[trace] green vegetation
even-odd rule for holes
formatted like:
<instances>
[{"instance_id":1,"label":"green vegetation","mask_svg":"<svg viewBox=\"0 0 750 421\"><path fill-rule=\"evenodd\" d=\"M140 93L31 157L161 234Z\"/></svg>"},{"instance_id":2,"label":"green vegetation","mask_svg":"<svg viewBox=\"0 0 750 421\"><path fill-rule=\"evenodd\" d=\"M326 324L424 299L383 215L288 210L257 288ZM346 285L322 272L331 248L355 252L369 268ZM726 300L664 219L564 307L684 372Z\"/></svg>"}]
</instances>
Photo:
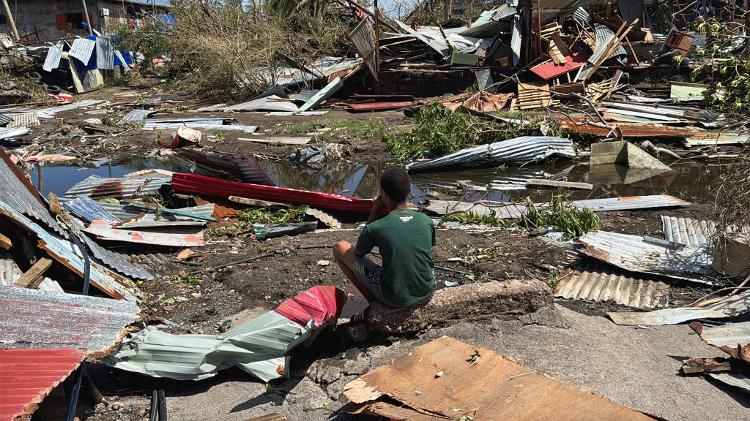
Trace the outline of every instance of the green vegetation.
<instances>
[{"instance_id":1,"label":"green vegetation","mask_svg":"<svg viewBox=\"0 0 750 421\"><path fill-rule=\"evenodd\" d=\"M585 209L575 208L566 203L564 199L562 190L558 190L552 197L548 205L542 206L538 206L529 200L527 204L527 212L521 223L528 227L541 228L552 226L555 227L563 233L566 238L575 238L580 236L591 230L596 230L601 228L601 224L597 215L591 209Z\"/></svg>"},{"instance_id":2,"label":"green vegetation","mask_svg":"<svg viewBox=\"0 0 750 421\"><path fill-rule=\"evenodd\" d=\"M388 131L387 127L380 121L347 119L326 119L300 122L292 124L277 126L270 131L274 134L287 135L302 135L314 133L319 140L324 141L328 141L336 137L347 138L362 138L383 139ZM318 130L323 128L331 130L318 132Z\"/></svg>"},{"instance_id":3,"label":"green vegetation","mask_svg":"<svg viewBox=\"0 0 750 421\"><path fill-rule=\"evenodd\" d=\"M393 154L399 162L403 162L420 157L427 152L437 155L443 155L467 147L495 142L528 134L539 125L530 125L523 127L519 125L492 119L483 118L475 115L458 111L454 112L447 110L439 104L421 108L415 117L415 127L406 133L395 135L389 135L385 139L389 152ZM518 118L516 113L503 116L510 118Z\"/></svg>"},{"instance_id":4,"label":"green vegetation","mask_svg":"<svg viewBox=\"0 0 750 421\"><path fill-rule=\"evenodd\" d=\"M254 208L243 211L239 216L240 225L248 226L255 224L285 224L293 222L299 222L304 219L307 208L305 207L293 207L291 208L284 208L274 211L272 211L266 208Z\"/></svg>"},{"instance_id":5,"label":"green vegetation","mask_svg":"<svg viewBox=\"0 0 750 421\"><path fill-rule=\"evenodd\" d=\"M494 210L489 215L485 214L480 215L470 211L471 212L454 213L447 216L445 220L457 222L464 224L473 224L494 227L508 227L511 225L508 220L502 219L497 216Z\"/></svg>"},{"instance_id":6,"label":"green vegetation","mask_svg":"<svg viewBox=\"0 0 750 421\"><path fill-rule=\"evenodd\" d=\"M154 17L145 18L141 27L134 28L124 25L116 29L121 41L119 48L141 52L147 59L140 64L140 71L169 78L173 87L180 92L238 99L242 99L258 93L275 83L272 76L277 66L283 66L279 52L302 63L309 63L318 57L326 55L341 55L349 49L349 42L346 33L357 23L346 8L335 8L330 0L280 0L252 3L247 13L243 11L239 0L208 2L196 0L176 1L170 11L179 24L172 26ZM152 58L160 58L158 66L153 64Z\"/></svg>"},{"instance_id":7,"label":"green vegetation","mask_svg":"<svg viewBox=\"0 0 750 421\"><path fill-rule=\"evenodd\" d=\"M722 22L714 19L697 21L695 28L697 32L705 34L706 42L704 47L697 47L690 53L689 58L696 65L691 75L691 80L708 84L708 89L704 95L706 105L715 107L721 110L746 115L750 114L750 62L744 54L740 54L732 48L737 36L744 36L744 32L738 35L736 25ZM679 55L675 60L680 65L684 59Z\"/></svg>"}]
</instances>

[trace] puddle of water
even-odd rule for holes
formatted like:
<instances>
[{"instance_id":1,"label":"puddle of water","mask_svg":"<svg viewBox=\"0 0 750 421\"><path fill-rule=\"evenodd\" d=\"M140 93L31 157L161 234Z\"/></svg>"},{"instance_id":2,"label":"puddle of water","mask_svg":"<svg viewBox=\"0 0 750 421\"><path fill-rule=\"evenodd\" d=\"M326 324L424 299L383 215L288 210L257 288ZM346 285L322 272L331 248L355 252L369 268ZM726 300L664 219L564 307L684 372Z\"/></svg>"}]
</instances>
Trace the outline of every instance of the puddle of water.
<instances>
[{"instance_id":1,"label":"puddle of water","mask_svg":"<svg viewBox=\"0 0 750 421\"><path fill-rule=\"evenodd\" d=\"M415 202L423 199L436 190L447 196L461 184L466 183L476 186L523 186L523 179L531 177L549 177L571 181L592 183L596 186L593 191L566 190L570 200L577 199L658 194L669 194L685 200L701 203L713 199L713 191L718 184L722 166L716 165L698 165L689 163L674 166L674 172L655 176L642 171L615 166L599 168L592 172L587 164L573 164L569 163L522 167L508 167L416 174L412 175L412 192ZM368 165L339 162L328 165L321 169L312 169L286 161L266 161L258 162L276 185L314 191L363 197L373 197L377 194L379 174L385 169L382 164ZM103 165L98 168L85 168L66 166L43 166L40 175L39 166L32 169L32 182L45 194L51 191L61 195L74 184L92 175L103 177L120 177L130 172L153 168L172 169L169 161L150 159L141 159ZM465 196L463 200L521 201L529 198L537 202L550 200L551 190L529 190L521 189L509 190L505 188L486 192L473 192Z\"/></svg>"}]
</instances>

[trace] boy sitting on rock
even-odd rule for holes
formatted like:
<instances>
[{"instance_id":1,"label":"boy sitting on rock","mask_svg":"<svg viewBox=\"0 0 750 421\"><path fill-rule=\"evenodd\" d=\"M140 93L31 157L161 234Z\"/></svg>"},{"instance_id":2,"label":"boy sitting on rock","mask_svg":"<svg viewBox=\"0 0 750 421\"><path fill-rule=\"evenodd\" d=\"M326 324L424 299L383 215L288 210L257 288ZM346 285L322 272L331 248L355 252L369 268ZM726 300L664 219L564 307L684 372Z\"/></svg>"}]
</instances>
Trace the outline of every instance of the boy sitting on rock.
<instances>
[{"instance_id":1,"label":"boy sitting on rock","mask_svg":"<svg viewBox=\"0 0 750 421\"><path fill-rule=\"evenodd\" d=\"M339 267L369 302L378 301L387 306L397 308L409 307L426 303L431 297L436 287L432 256L432 248L436 243L435 228L430 218L423 214L407 208L407 199L410 192L410 180L407 172L400 168L390 168L383 173L380 180L380 192L375 200L367 223L361 232L355 247L347 241L339 241L334 245L333 252ZM379 266L366 256L376 245L379 249L382 259L383 267ZM367 307L363 312L352 317L350 322L360 322L366 320Z\"/></svg>"}]
</instances>

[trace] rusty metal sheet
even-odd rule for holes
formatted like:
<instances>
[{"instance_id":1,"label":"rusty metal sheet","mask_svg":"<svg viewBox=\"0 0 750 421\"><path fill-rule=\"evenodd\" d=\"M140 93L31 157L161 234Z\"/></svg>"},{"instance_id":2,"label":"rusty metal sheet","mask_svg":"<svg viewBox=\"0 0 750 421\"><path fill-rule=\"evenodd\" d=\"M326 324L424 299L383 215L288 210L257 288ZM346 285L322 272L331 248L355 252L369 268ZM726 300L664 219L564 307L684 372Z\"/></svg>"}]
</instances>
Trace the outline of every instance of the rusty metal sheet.
<instances>
[{"instance_id":1,"label":"rusty metal sheet","mask_svg":"<svg viewBox=\"0 0 750 421\"><path fill-rule=\"evenodd\" d=\"M701 322L691 322L690 326L700 337L704 342L720 349L735 358L750 362L750 322L729 323L721 326L704 326Z\"/></svg>"},{"instance_id":2,"label":"rusty metal sheet","mask_svg":"<svg viewBox=\"0 0 750 421\"><path fill-rule=\"evenodd\" d=\"M56 387L72 374L85 357L83 352L75 349L65 348L61 349L0 349L0 371L2 375L0 383L0 419L12 421L30 419L46 396Z\"/></svg>"},{"instance_id":3,"label":"rusty metal sheet","mask_svg":"<svg viewBox=\"0 0 750 421\"><path fill-rule=\"evenodd\" d=\"M582 246L583 253L596 259L632 272L655 274L707 284L714 283L684 276L686 275L711 275L715 273L711 267L713 258L709 248L704 246L689 246L649 237L602 231L592 231L580 237L578 241Z\"/></svg>"},{"instance_id":4,"label":"rusty metal sheet","mask_svg":"<svg viewBox=\"0 0 750 421\"><path fill-rule=\"evenodd\" d=\"M677 324L692 320L711 318L721 319L734 317L746 313L750 310L750 291L746 291L738 294L716 303L703 307L690 307L672 308L657 310L649 312L611 312L607 314L617 325L630 325L634 326L643 325L670 325Z\"/></svg>"},{"instance_id":5,"label":"rusty metal sheet","mask_svg":"<svg viewBox=\"0 0 750 421\"><path fill-rule=\"evenodd\" d=\"M138 319L139 307L134 303L128 301L24 288L8 287L0 287L0 346L7 348L79 348L86 349L89 355L106 354L114 350L115 345L123 334L123 329Z\"/></svg>"},{"instance_id":6,"label":"rusty metal sheet","mask_svg":"<svg viewBox=\"0 0 750 421\"><path fill-rule=\"evenodd\" d=\"M65 192L64 198L71 199L84 195L88 196L93 199L108 198L124 199L127 198L137 198L150 193L156 193L162 185L171 183L171 177L158 174L145 177L111 178L104 178L93 175L76 184Z\"/></svg>"},{"instance_id":7,"label":"rusty metal sheet","mask_svg":"<svg viewBox=\"0 0 750 421\"><path fill-rule=\"evenodd\" d=\"M687 218L680 218L662 215L662 229L668 241L695 246L711 246L713 243L712 239L715 235L717 230L716 223L712 221L698 220ZM750 234L750 226L747 225L740 228L731 227L727 230L730 232L737 232L745 234Z\"/></svg>"},{"instance_id":8,"label":"rusty metal sheet","mask_svg":"<svg viewBox=\"0 0 750 421\"><path fill-rule=\"evenodd\" d=\"M41 196L26 177L10 159L4 150L0 147L0 200L10 206L16 211L28 216L52 229L59 234L67 237L67 233L58 225L56 221L49 212Z\"/></svg>"},{"instance_id":9,"label":"rusty metal sheet","mask_svg":"<svg viewBox=\"0 0 750 421\"><path fill-rule=\"evenodd\" d=\"M634 278L612 268L601 264L589 264L579 270L575 270L568 276L562 278L556 285L554 295L561 298L603 302L608 301L613 301L618 304L630 307L646 309L660 307L665 307L668 303L670 287L667 283Z\"/></svg>"},{"instance_id":10,"label":"rusty metal sheet","mask_svg":"<svg viewBox=\"0 0 750 421\"><path fill-rule=\"evenodd\" d=\"M181 234L163 233L114 229L111 225L104 221L93 221L83 232L91 234L102 240L155 245L173 247L194 247L203 246L205 242L202 232L195 234Z\"/></svg>"},{"instance_id":11,"label":"rusty metal sheet","mask_svg":"<svg viewBox=\"0 0 750 421\"><path fill-rule=\"evenodd\" d=\"M73 244L50 233L42 227L20 213L4 202L0 201L0 215L6 217L22 227L34 233L40 240L39 247L44 250L54 259L80 277L83 277L84 262L79 250ZM113 298L135 301L139 300L139 292L132 282L126 278L118 276L96 263L91 263L90 279L91 285Z\"/></svg>"},{"instance_id":12,"label":"rusty metal sheet","mask_svg":"<svg viewBox=\"0 0 750 421\"><path fill-rule=\"evenodd\" d=\"M469 417L478 420L540 420L544 419L567 420L651 420L648 416L588 392L555 380L501 356L491 350L477 347L445 336L412 350L407 354L356 379L345 386L343 394L364 413L382 415L382 409L390 411L392 406L381 407L380 402L397 403L399 407L412 410L405 419L414 419L421 414L431 415L439 419L465 419Z\"/></svg>"}]
</instances>

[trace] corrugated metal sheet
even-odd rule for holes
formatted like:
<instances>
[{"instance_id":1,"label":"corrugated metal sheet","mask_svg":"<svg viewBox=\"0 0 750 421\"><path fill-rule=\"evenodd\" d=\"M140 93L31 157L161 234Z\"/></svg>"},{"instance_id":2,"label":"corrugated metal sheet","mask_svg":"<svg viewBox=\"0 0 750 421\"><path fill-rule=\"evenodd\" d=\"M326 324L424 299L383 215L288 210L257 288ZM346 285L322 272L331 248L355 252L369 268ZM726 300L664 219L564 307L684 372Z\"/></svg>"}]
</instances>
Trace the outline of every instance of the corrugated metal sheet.
<instances>
[{"instance_id":1,"label":"corrugated metal sheet","mask_svg":"<svg viewBox=\"0 0 750 421\"><path fill-rule=\"evenodd\" d=\"M570 139L565 138L542 136L526 136L465 149L428 161L412 163L407 166L408 172L414 172L446 169L451 168L464 168L486 166L494 166L505 163L524 163L542 161L551 157L570 158L575 158L576 154Z\"/></svg>"},{"instance_id":2,"label":"corrugated metal sheet","mask_svg":"<svg viewBox=\"0 0 750 421\"><path fill-rule=\"evenodd\" d=\"M236 154L227 156L226 159L234 163L238 168L243 180L250 183L266 185L274 185L273 181L259 165L257 161L253 155L245 154Z\"/></svg>"},{"instance_id":3,"label":"corrugated metal sheet","mask_svg":"<svg viewBox=\"0 0 750 421\"><path fill-rule=\"evenodd\" d=\"M196 380L211 377L221 370L235 365L264 381L278 378L288 372L289 367L287 359L289 352L323 326L336 320L340 314L346 299L344 292L332 286L316 286L281 304L277 310L265 313L221 335L174 335L153 329L144 330L125 343L115 357L114 367L151 376L185 380Z\"/></svg>"},{"instance_id":4,"label":"corrugated metal sheet","mask_svg":"<svg viewBox=\"0 0 750 421\"><path fill-rule=\"evenodd\" d=\"M709 137L702 138L700 137L691 137L687 136L685 139L685 144L689 147L721 145L737 145L750 144L750 135L735 133L722 133Z\"/></svg>"},{"instance_id":5,"label":"corrugated metal sheet","mask_svg":"<svg viewBox=\"0 0 750 421\"><path fill-rule=\"evenodd\" d=\"M85 234L83 237L87 247L92 252L93 256L103 264L124 275L136 279L153 280L155 276L140 264L134 264L128 255L125 255L111 251L99 245Z\"/></svg>"},{"instance_id":6,"label":"corrugated metal sheet","mask_svg":"<svg viewBox=\"0 0 750 421\"><path fill-rule=\"evenodd\" d=\"M736 323L730 323L719 326L703 326L700 332L700 337L708 344L718 347L726 347L735 348L739 345L743 346L750 344L750 322L740 322Z\"/></svg>"},{"instance_id":7,"label":"corrugated metal sheet","mask_svg":"<svg viewBox=\"0 0 750 421\"><path fill-rule=\"evenodd\" d=\"M595 212L620 211L628 210L649 209L681 207L689 206L690 202L668 195L646 195L642 196L626 196L614 198L578 200L572 201L571 205L575 207L591 209Z\"/></svg>"},{"instance_id":8,"label":"corrugated metal sheet","mask_svg":"<svg viewBox=\"0 0 750 421\"><path fill-rule=\"evenodd\" d=\"M300 112L305 112L314 108L318 107L320 103L321 103L338 91L338 90L342 88L344 83L340 77L336 77L313 96L300 107Z\"/></svg>"},{"instance_id":9,"label":"corrugated metal sheet","mask_svg":"<svg viewBox=\"0 0 750 421\"><path fill-rule=\"evenodd\" d=\"M3 113L0 113L0 126L5 126L11 122L14 120L9 116Z\"/></svg>"},{"instance_id":10,"label":"corrugated metal sheet","mask_svg":"<svg viewBox=\"0 0 750 421\"><path fill-rule=\"evenodd\" d=\"M70 242L55 236L17 211L9 205L0 200L0 213L9 218L28 230L33 231L42 242L40 248L44 249L51 257L70 269L79 276L83 276L84 262L79 250ZM137 288L126 278L118 277L99 265L92 263L90 273L90 281L92 285L113 298L135 301L139 298Z\"/></svg>"},{"instance_id":11,"label":"corrugated metal sheet","mask_svg":"<svg viewBox=\"0 0 750 421\"><path fill-rule=\"evenodd\" d=\"M185 119L148 119L144 121L143 129L175 129L181 126L198 129L230 131L241 131L247 133L253 133L257 130L257 126L253 126L230 124L223 124L226 119L220 118L206 118L202 119L196 118L189 118Z\"/></svg>"},{"instance_id":12,"label":"corrugated metal sheet","mask_svg":"<svg viewBox=\"0 0 750 421\"><path fill-rule=\"evenodd\" d=\"M130 111L119 120L118 124L123 125L131 123L143 123L148 117L157 111L151 110L135 109Z\"/></svg>"},{"instance_id":13,"label":"corrugated metal sheet","mask_svg":"<svg viewBox=\"0 0 750 421\"><path fill-rule=\"evenodd\" d=\"M591 15L582 7L578 7L573 14L574 18L584 23L590 23L592 19Z\"/></svg>"},{"instance_id":14,"label":"corrugated metal sheet","mask_svg":"<svg viewBox=\"0 0 750 421\"><path fill-rule=\"evenodd\" d=\"M102 221L95 221L86 228L84 232L91 234L102 240L142 244L156 245L170 247L196 247L203 246L205 243L202 231L195 234L168 233L158 232L138 231L123 229L117 229Z\"/></svg>"},{"instance_id":15,"label":"corrugated metal sheet","mask_svg":"<svg viewBox=\"0 0 750 421\"><path fill-rule=\"evenodd\" d=\"M582 236L577 240L583 245L582 252L594 258L632 272L657 274L676 277L682 279L691 279L675 275L686 274L694 274L709 275L715 272L711 269L712 255L706 246L694 247L641 236L602 231L593 231Z\"/></svg>"},{"instance_id":16,"label":"corrugated metal sheet","mask_svg":"<svg viewBox=\"0 0 750 421\"><path fill-rule=\"evenodd\" d=\"M103 178L93 175L74 185L65 193L64 197L70 199L85 195L93 199L108 198L115 198L117 199L141 197L147 194L156 192L165 184L169 184L171 180L169 176L157 175L145 177L121 178Z\"/></svg>"},{"instance_id":17,"label":"corrugated metal sheet","mask_svg":"<svg viewBox=\"0 0 750 421\"><path fill-rule=\"evenodd\" d=\"M60 61L62 56L64 41L59 41L54 45L49 48L43 66L43 70L49 72L59 67Z\"/></svg>"},{"instance_id":18,"label":"corrugated metal sheet","mask_svg":"<svg viewBox=\"0 0 750 421\"><path fill-rule=\"evenodd\" d=\"M80 100L66 104L36 110L37 113L40 119L41 118L47 119L52 118L58 113L75 109L89 107L105 102L104 100L84 99L85 100Z\"/></svg>"},{"instance_id":19,"label":"corrugated metal sheet","mask_svg":"<svg viewBox=\"0 0 750 421\"><path fill-rule=\"evenodd\" d=\"M606 48L609 43L616 35L614 31L605 25L595 24L596 38L596 48L590 60L591 63L597 63L603 54L606 53ZM617 56L628 55L625 49L621 44L613 53L609 55L608 59Z\"/></svg>"},{"instance_id":20,"label":"corrugated metal sheet","mask_svg":"<svg viewBox=\"0 0 750 421\"><path fill-rule=\"evenodd\" d=\"M40 125L38 114L35 112L26 112L28 113L8 114L12 121L7 124L7 128L18 127L29 127L33 126Z\"/></svg>"},{"instance_id":21,"label":"corrugated metal sheet","mask_svg":"<svg viewBox=\"0 0 750 421\"><path fill-rule=\"evenodd\" d=\"M67 210L87 222L91 222L95 220L101 220L113 223L117 222L121 222L120 218L115 216L104 208L100 203L95 201L86 195L81 195L72 200L65 201L63 205Z\"/></svg>"},{"instance_id":22,"label":"corrugated metal sheet","mask_svg":"<svg viewBox=\"0 0 750 421\"><path fill-rule=\"evenodd\" d=\"M10 159L3 149L0 148L0 200L10 206L16 211L28 216L50 228L67 238L67 233L57 224L56 219L52 217L38 192L18 168Z\"/></svg>"},{"instance_id":23,"label":"corrugated metal sheet","mask_svg":"<svg viewBox=\"0 0 750 421\"><path fill-rule=\"evenodd\" d=\"M750 377L747 376L739 372L728 372L726 373L708 373L708 375L716 380L733 387L742 389L746 392L750 392Z\"/></svg>"},{"instance_id":24,"label":"corrugated metal sheet","mask_svg":"<svg viewBox=\"0 0 750 421\"><path fill-rule=\"evenodd\" d=\"M68 53L69 56L77 59L86 65L88 63L94 50L96 45L96 41L85 38L76 38L71 45L70 49Z\"/></svg>"},{"instance_id":25,"label":"corrugated metal sheet","mask_svg":"<svg viewBox=\"0 0 750 421\"><path fill-rule=\"evenodd\" d=\"M429 204L424 208L438 215L444 215L451 212L473 213L479 215L491 215L496 218L505 219L519 219L526 213L527 209L525 205L512 203L494 202L489 201L475 202L465 202L434 200L430 200Z\"/></svg>"},{"instance_id":26,"label":"corrugated metal sheet","mask_svg":"<svg viewBox=\"0 0 750 421\"><path fill-rule=\"evenodd\" d=\"M137 215L132 215L128 218L124 218L122 224L117 224L117 228L145 228L166 227L189 226L202 226L210 222L205 219L201 219L180 215L171 214L164 212L158 217L153 213L131 207L123 206L123 213L126 213L130 210L140 211ZM194 213L201 216L213 218L214 204L208 204L206 205L177 209L177 211Z\"/></svg>"},{"instance_id":27,"label":"corrugated metal sheet","mask_svg":"<svg viewBox=\"0 0 750 421\"><path fill-rule=\"evenodd\" d=\"M750 310L750 291L745 291L719 302L703 307L688 307L664 309L647 312L611 312L607 314L616 324L636 326L641 325L670 325L677 324L692 320L711 318L731 318L746 313Z\"/></svg>"},{"instance_id":28,"label":"corrugated metal sheet","mask_svg":"<svg viewBox=\"0 0 750 421\"><path fill-rule=\"evenodd\" d=\"M110 351L124 327L136 321L140 310L136 304L128 301L23 288L7 287L0 287L0 344L7 348L84 348L90 354Z\"/></svg>"},{"instance_id":29,"label":"corrugated metal sheet","mask_svg":"<svg viewBox=\"0 0 750 421\"><path fill-rule=\"evenodd\" d=\"M636 308L648 308L663 307L668 304L670 286L665 283L633 278L600 264L591 264L580 270L576 270L569 276L562 278L555 287L555 296L570 299L577 299L591 301L613 301L618 304Z\"/></svg>"},{"instance_id":30,"label":"corrugated metal sheet","mask_svg":"<svg viewBox=\"0 0 750 421\"><path fill-rule=\"evenodd\" d=\"M71 375L85 357L80 350L64 348L62 349L0 349L0 396L0 420L29 419L36 411L38 406L53 389Z\"/></svg>"},{"instance_id":31,"label":"corrugated metal sheet","mask_svg":"<svg viewBox=\"0 0 750 421\"><path fill-rule=\"evenodd\" d=\"M521 16L517 14L514 16L513 23L513 27L510 46L512 53L512 65L517 66L520 61L522 44L523 42L523 22Z\"/></svg>"},{"instance_id":32,"label":"corrugated metal sheet","mask_svg":"<svg viewBox=\"0 0 750 421\"><path fill-rule=\"evenodd\" d=\"M349 36L358 53L362 57L365 64L373 77L378 81L378 75L377 70L378 66L377 59L377 47L378 41L373 22L369 16L365 16L362 20L351 32Z\"/></svg>"},{"instance_id":33,"label":"corrugated metal sheet","mask_svg":"<svg viewBox=\"0 0 750 421\"><path fill-rule=\"evenodd\" d=\"M423 43L427 45L438 53L443 57L448 57L450 54L450 49L445 42L439 42L420 33L404 23L398 20L392 21L397 25L398 29L413 36Z\"/></svg>"},{"instance_id":34,"label":"corrugated metal sheet","mask_svg":"<svg viewBox=\"0 0 750 421\"><path fill-rule=\"evenodd\" d=\"M25 135L31 131L26 127L16 127L14 128L0 128L0 140L12 138Z\"/></svg>"},{"instance_id":35,"label":"corrugated metal sheet","mask_svg":"<svg viewBox=\"0 0 750 421\"><path fill-rule=\"evenodd\" d=\"M114 48L111 40L109 37L101 36L96 37L96 63L97 69L109 70L114 69Z\"/></svg>"},{"instance_id":36,"label":"corrugated metal sheet","mask_svg":"<svg viewBox=\"0 0 750 421\"><path fill-rule=\"evenodd\" d=\"M680 218L661 215L663 231L666 239L669 241L692 246L709 246L713 245L712 238L716 233L717 228L715 222L711 221L697 220L686 218ZM729 232L739 232L745 234L750 234L750 226L743 226L742 228L730 227Z\"/></svg>"},{"instance_id":37,"label":"corrugated metal sheet","mask_svg":"<svg viewBox=\"0 0 750 421\"><path fill-rule=\"evenodd\" d=\"M222 108L224 112L238 111L280 111L295 112L299 111L299 107L293 102L291 100L282 98L276 95L272 95L264 97Z\"/></svg>"}]
</instances>

